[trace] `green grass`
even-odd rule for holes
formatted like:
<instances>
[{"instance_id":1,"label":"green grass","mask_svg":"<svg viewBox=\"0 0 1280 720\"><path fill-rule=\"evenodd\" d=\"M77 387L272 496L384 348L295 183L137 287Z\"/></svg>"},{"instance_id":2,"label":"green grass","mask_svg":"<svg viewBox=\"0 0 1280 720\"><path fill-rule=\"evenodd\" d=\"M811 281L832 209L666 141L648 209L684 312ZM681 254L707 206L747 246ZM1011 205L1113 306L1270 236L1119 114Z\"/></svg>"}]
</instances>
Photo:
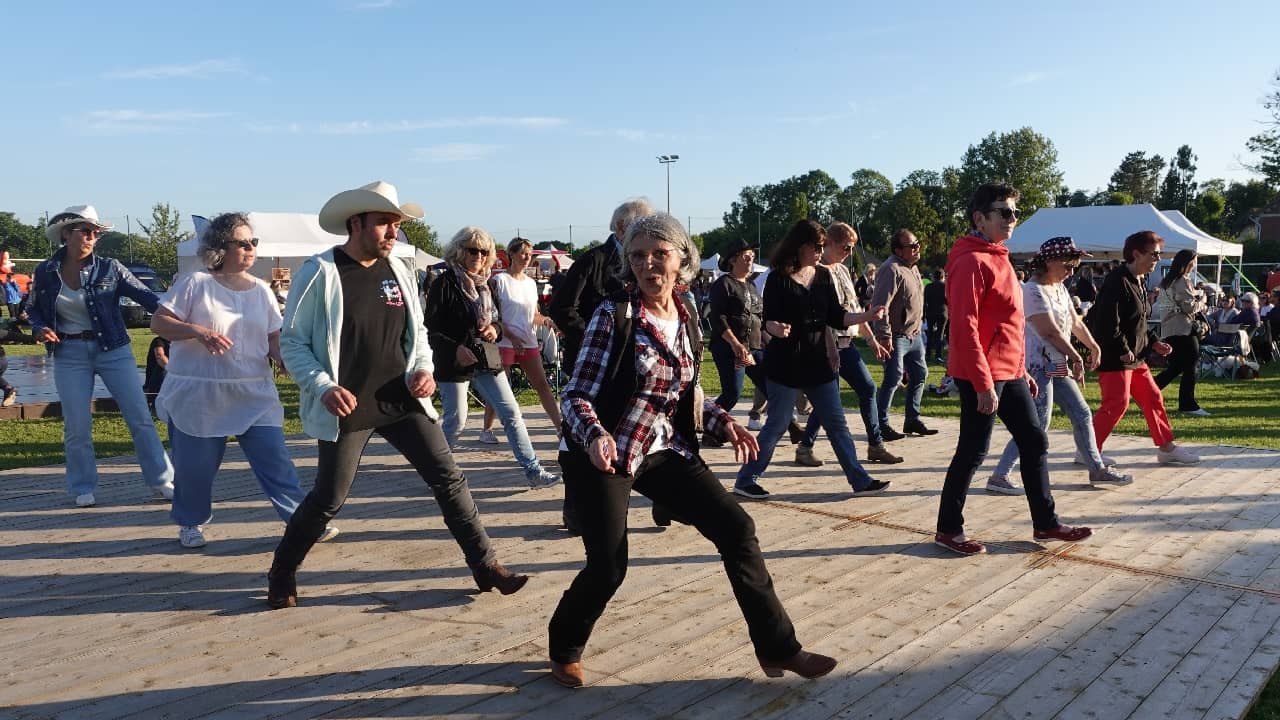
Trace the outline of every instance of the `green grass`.
<instances>
[{"instance_id":1,"label":"green grass","mask_svg":"<svg viewBox=\"0 0 1280 720\"><path fill-rule=\"evenodd\" d=\"M1249 381L1207 379L1198 384L1198 402L1213 414L1211 418L1190 418L1174 413L1171 418L1177 438L1195 443L1280 448L1280 368L1264 365L1261 378ZM0 457L0 469L16 468L64 463L61 419L6 421L3 426L8 448ZM133 454L133 442L119 413L95 414L93 432L97 457L108 457ZM1280 720L1280 677L1273 677L1248 715L1246 720ZM286 414L285 434L302 433L298 412L298 389L289 379L276 381ZM926 417L959 418L958 400L925 393L922 411ZM1141 413L1133 406L1116 430L1117 434L1147 435ZM153 334L147 329L130 330L132 349L140 366L145 365L145 356ZM702 385L708 397L714 397L720 390L718 376L708 354L703 364ZM1085 387L1085 396L1092 408L1100 405L1097 383L1090 376ZM16 356L43 353L43 346L6 346L6 353ZM867 353L863 353L878 384L883 376L882 365ZM842 389L844 406L856 408L858 399L846 385ZM537 398L530 389L518 394L522 405L537 405ZM930 367L929 383L937 383L943 375L942 368ZM1067 419L1059 413L1052 425L1057 429L1069 429ZM1176 404L1176 387L1166 388L1166 399ZM749 382L741 403L750 404L751 389ZM167 440L167 428L156 422L162 438ZM895 397L896 414L901 412L902 400Z\"/></svg>"}]
</instances>

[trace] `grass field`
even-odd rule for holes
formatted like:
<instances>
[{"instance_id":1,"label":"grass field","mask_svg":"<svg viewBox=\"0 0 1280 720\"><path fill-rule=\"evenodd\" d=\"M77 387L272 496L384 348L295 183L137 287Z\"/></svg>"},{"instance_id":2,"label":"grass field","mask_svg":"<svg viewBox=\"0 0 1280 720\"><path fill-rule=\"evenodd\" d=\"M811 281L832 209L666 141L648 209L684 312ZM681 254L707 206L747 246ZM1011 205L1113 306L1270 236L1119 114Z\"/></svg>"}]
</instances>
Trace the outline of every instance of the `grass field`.
<instances>
[{"instance_id":1,"label":"grass field","mask_svg":"<svg viewBox=\"0 0 1280 720\"><path fill-rule=\"evenodd\" d=\"M1190 442L1280 449L1280 366L1263 366L1261 378L1248 381L1209 379L1200 382L1197 393L1199 403L1214 415L1208 418L1195 418L1173 413L1171 419L1178 439ZM5 421L6 449L0 455L0 470L63 463L61 419ZM94 417L95 452L101 457L133 454L133 444L118 413L105 413ZM1280 677L1275 675L1246 719L1251 720L1280 720ZM276 382L286 414L285 434L301 434L297 387L287 378ZM922 410L925 417L959 417L958 401L926 392ZM153 336L148 329L131 329L132 348L140 366L145 364L145 354ZM1146 435L1146 429L1140 412L1134 406L1118 427L1116 433ZM720 389L716 371L708 356L703 365L702 384L708 397L715 397ZM6 353L16 356L43 353L43 346L6 346ZM1099 407L1098 385L1089 377L1084 393L1091 407ZM843 398L846 407L857 407L857 397L845 386ZM537 400L531 390L520 394L521 405L537 405ZM868 362L873 376L879 383L883 373L880 363ZM895 398L894 426L900 425L902 399ZM941 368L931 367L929 381L934 384L942 378ZM1054 428L1068 429L1068 423L1060 412L1054 420ZM1176 386L1166 389L1166 398L1176 406ZM751 393L749 386L737 410L742 411L750 401ZM157 422L161 437L167 440L167 429ZM855 435L861 435L861 427L854 423ZM478 429L478 422L472 422L471 433Z\"/></svg>"}]
</instances>

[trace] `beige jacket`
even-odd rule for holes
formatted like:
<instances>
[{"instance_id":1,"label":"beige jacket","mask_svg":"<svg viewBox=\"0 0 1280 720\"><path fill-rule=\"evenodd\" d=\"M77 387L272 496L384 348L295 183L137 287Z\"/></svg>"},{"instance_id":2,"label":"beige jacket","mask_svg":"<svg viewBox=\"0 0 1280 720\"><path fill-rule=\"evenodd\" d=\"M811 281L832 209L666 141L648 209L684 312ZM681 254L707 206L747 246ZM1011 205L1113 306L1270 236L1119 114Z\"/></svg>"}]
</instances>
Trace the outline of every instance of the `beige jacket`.
<instances>
[{"instance_id":1,"label":"beige jacket","mask_svg":"<svg viewBox=\"0 0 1280 720\"><path fill-rule=\"evenodd\" d=\"M1192 330L1192 322L1196 314L1204 312L1206 308L1205 296L1203 292L1194 288L1189 278L1183 278L1176 281L1168 288L1163 290L1157 302L1157 318L1161 322L1160 332L1163 337L1191 335Z\"/></svg>"}]
</instances>

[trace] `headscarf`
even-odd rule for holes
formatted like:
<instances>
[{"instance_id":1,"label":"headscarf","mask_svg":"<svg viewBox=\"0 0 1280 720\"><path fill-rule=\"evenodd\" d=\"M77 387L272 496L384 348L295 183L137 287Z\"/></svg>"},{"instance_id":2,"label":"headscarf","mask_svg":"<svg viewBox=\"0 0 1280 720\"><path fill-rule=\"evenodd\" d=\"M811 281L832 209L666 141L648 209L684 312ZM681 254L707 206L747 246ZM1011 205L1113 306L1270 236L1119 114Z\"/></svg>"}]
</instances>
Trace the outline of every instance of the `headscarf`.
<instances>
[{"instance_id":1,"label":"headscarf","mask_svg":"<svg viewBox=\"0 0 1280 720\"><path fill-rule=\"evenodd\" d=\"M471 273L457 263L450 263L450 266L458 280L464 295L470 302L477 330L481 329L493 323L495 307L490 289L487 282L488 278L487 274Z\"/></svg>"}]
</instances>

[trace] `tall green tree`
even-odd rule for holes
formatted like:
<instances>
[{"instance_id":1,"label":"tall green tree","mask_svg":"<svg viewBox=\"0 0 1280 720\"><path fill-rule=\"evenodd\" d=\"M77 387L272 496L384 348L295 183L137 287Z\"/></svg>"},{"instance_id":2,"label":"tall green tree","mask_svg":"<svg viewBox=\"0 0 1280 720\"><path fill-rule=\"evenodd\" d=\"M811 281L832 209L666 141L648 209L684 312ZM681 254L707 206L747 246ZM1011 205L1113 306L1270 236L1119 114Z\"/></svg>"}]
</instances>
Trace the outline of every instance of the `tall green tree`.
<instances>
[{"instance_id":1,"label":"tall green tree","mask_svg":"<svg viewBox=\"0 0 1280 720\"><path fill-rule=\"evenodd\" d=\"M1145 151L1134 151L1127 154L1111 177L1107 191L1124 193L1132 197L1134 203L1156 203L1161 171L1164 167L1164 160L1160 155L1147 156Z\"/></svg>"},{"instance_id":2,"label":"tall green tree","mask_svg":"<svg viewBox=\"0 0 1280 720\"><path fill-rule=\"evenodd\" d=\"M1186 214L1195 198L1197 185L1194 179L1196 168L1195 162L1198 158L1192 151L1189 145L1181 145L1170 162L1168 171L1161 186L1158 203L1159 209L1177 209Z\"/></svg>"},{"instance_id":3,"label":"tall green tree","mask_svg":"<svg viewBox=\"0 0 1280 720\"><path fill-rule=\"evenodd\" d=\"M1272 186L1280 186L1280 70L1277 70L1271 80L1272 91L1263 99L1262 104L1272 117L1264 121L1267 129L1245 141L1247 149L1258 156L1257 160L1245 166L1249 169L1263 176L1266 182Z\"/></svg>"},{"instance_id":4,"label":"tall green tree","mask_svg":"<svg viewBox=\"0 0 1280 720\"><path fill-rule=\"evenodd\" d=\"M167 203L157 203L153 206L150 224L138 221L145 234L145 238L140 238L131 254L136 261L148 264L163 278L171 277L177 270L176 246L191 237L191 232L181 230L181 212Z\"/></svg>"},{"instance_id":5,"label":"tall green tree","mask_svg":"<svg viewBox=\"0 0 1280 720\"><path fill-rule=\"evenodd\" d=\"M401 228L404 232L410 244L419 249L436 257L443 257L443 249L439 243L438 234L429 224L420 219L409 219L401 224Z\"/></svg>"},{"instance_id":6,"label":"tall green tree","mask_svg":"<svg viewBox=\"0 0 1280 720\"><path fill-rule=\"evenodd\" d=\"M885 225L893 229L890 233L900 228L910 229L921 243L922 259L928 264L934 264L946 243L946 237L942 232L942 221L938 213L929 203L920 187L908 186L896 193L882 210L882 218Z\"/></svg>"},{"instance_id":7,"label":"tall green tree","mask_svg":"<svg viewBox=\"0 0 1280 720\"><path fill-rule=\"evenodd\" d=\"M887 248L887 241L890 232L878 218L879 210L891 200L894 194L894 185L884 174L871 169L863 168L852 173L850 185L842 189L840 195L838 219L852 224L858 232L865 248L877 253L883 253Z\"/></svg>"},{"instance_id":8,"label":"tall green tree","mask_svg":"<svg viewBox=\"0 0 1280 720\"><path fill-rule=\"evenodd\" d=\"M977 144L969 147L963 155L959 170L960 175L957 190L966 203L980 185L990 182L1005 182L1018 189L1020 194L1018 205L1026 218L1042 207L1053 207L1055 195L1062 185L1063 175L1057 164L1057 152L1051 140L1027 126L1017 130L1000 134L993 132Z\"/></svg>"},{"instance_id":9,"label":"tall green tree","mask_svg":"<svg viewBox=\"0 0 1280 720\"><path fill-rule=\"evenodd\" d=\"M23 223L13 212L0 212L0 250L8 251L11 257L36 258L48 257L53 249L44 235L44 223L42 217L36 226Z\"/></svg>"}]
</instances>

